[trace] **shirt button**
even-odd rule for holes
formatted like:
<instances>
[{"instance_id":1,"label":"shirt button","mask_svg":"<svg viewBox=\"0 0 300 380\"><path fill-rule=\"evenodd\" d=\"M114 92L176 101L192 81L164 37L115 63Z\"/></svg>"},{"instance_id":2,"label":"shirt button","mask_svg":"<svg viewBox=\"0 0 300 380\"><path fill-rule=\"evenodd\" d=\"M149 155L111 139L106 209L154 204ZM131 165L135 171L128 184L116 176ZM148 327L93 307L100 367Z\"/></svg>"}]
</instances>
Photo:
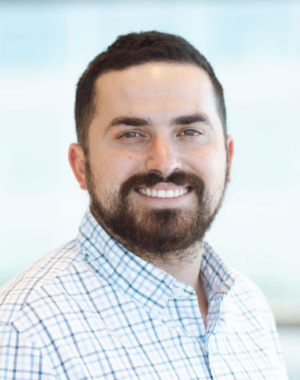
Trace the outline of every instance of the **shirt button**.
<instances>
[{"instance_id":1,"label":"shirt button","mask_svg":"<svg viewBox=\"0 0 300 380\"><path fill-rule=\"evenodd\" d=\"M178 297L183 297L185 294L184 290L181 288L174 288L174 292L173 290L175 296Z\"/></svg>"}]
</instances>

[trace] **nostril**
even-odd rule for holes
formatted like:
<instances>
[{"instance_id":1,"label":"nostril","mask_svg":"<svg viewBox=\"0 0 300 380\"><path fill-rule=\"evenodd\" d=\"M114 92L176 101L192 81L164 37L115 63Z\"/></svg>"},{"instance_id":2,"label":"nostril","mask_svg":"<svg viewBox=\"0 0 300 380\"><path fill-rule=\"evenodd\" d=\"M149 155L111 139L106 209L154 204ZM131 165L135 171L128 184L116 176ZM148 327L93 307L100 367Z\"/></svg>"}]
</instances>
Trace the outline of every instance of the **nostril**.
<instances>
[{"instance_id":1,"label":"nostril","mask_svg":"<svg viewBox=\"0 0 300 380\"><path fill-rule=\"evenodd\" d=\"M146 170L158 173L163 176L167 176L174 171L181 170L181 166L177 156L176 148L168 137L164 135L160 135L155 138L149 146L148 156L146 159Z\"/></svg>"}]
</instances>

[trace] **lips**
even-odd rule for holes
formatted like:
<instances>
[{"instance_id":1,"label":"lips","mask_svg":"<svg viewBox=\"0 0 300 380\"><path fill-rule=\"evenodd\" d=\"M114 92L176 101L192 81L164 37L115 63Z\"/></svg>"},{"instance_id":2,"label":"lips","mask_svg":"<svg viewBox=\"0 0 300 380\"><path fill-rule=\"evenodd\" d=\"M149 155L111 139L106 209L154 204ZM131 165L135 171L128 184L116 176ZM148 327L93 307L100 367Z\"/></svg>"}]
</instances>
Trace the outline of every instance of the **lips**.
<instances>
[{"instance_id":1,"label":"lips","mask_svg":"<svg viewBox=\"0 0 300 380\"><path fill-rule=\"evenodd\" d=\"M186 194L189 190L188 186L187 188L171 189L163 189L143 188L138 188L137 191L142 194L150 197L159 198L174 198L179 197Z\"/></svg>"}]
</instances>

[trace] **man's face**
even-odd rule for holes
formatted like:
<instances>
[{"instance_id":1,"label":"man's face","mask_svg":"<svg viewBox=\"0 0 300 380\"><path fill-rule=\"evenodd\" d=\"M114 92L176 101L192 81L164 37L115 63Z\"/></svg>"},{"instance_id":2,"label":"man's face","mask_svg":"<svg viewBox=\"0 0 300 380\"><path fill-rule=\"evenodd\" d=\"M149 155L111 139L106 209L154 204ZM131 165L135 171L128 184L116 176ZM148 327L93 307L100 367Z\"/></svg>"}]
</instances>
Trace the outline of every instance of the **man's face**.
<instances>
[{"instance_id":1,"label":"man's face","mask_svg":"<svg viewBox=\"0 0 300 380\"><path fill-rule=\"evenodd\" d=\"M100 76L96 83L96 102L97 110L89 129L88 147L89 151L81 186L88 189L91 197L91 209L98 222L129 249L161 254L187 248L202 239L221 203L226 185L233 152L233 144L230 136L225 143L221 122L217 110L213 88L207 73L192 64L148 63L119 71L111 71ZM228 163L226 157L226 146L228 150Z\"/></svg>"}]
</instances>

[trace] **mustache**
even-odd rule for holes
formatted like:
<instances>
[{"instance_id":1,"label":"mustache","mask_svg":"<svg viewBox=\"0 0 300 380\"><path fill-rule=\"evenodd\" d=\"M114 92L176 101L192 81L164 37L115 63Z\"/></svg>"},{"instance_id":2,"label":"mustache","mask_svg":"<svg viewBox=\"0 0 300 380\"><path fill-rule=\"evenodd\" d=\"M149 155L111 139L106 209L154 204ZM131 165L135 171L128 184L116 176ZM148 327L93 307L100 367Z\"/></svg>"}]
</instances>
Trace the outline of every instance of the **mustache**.
<instances>
[{"instance_id":1,"label":"mustache","mask_svg":"<svg viewBox=\"0 0 300 380\"><path fill-rule=\"evenodd\" d=\"M168 177L164 177L155 172L135 174L126 180L122 185L120 189L120 194L123 201L125 201L131 190L135 189L140 186L143 185L147 187L151 187L157 184L162 183L170 183L174 184L178 186L189 186L195 190L199 199L202 199L204 191L205 185L203 179L196 174L182 171L178 171L171 173Z\"/></svg>"}]
</instances>

